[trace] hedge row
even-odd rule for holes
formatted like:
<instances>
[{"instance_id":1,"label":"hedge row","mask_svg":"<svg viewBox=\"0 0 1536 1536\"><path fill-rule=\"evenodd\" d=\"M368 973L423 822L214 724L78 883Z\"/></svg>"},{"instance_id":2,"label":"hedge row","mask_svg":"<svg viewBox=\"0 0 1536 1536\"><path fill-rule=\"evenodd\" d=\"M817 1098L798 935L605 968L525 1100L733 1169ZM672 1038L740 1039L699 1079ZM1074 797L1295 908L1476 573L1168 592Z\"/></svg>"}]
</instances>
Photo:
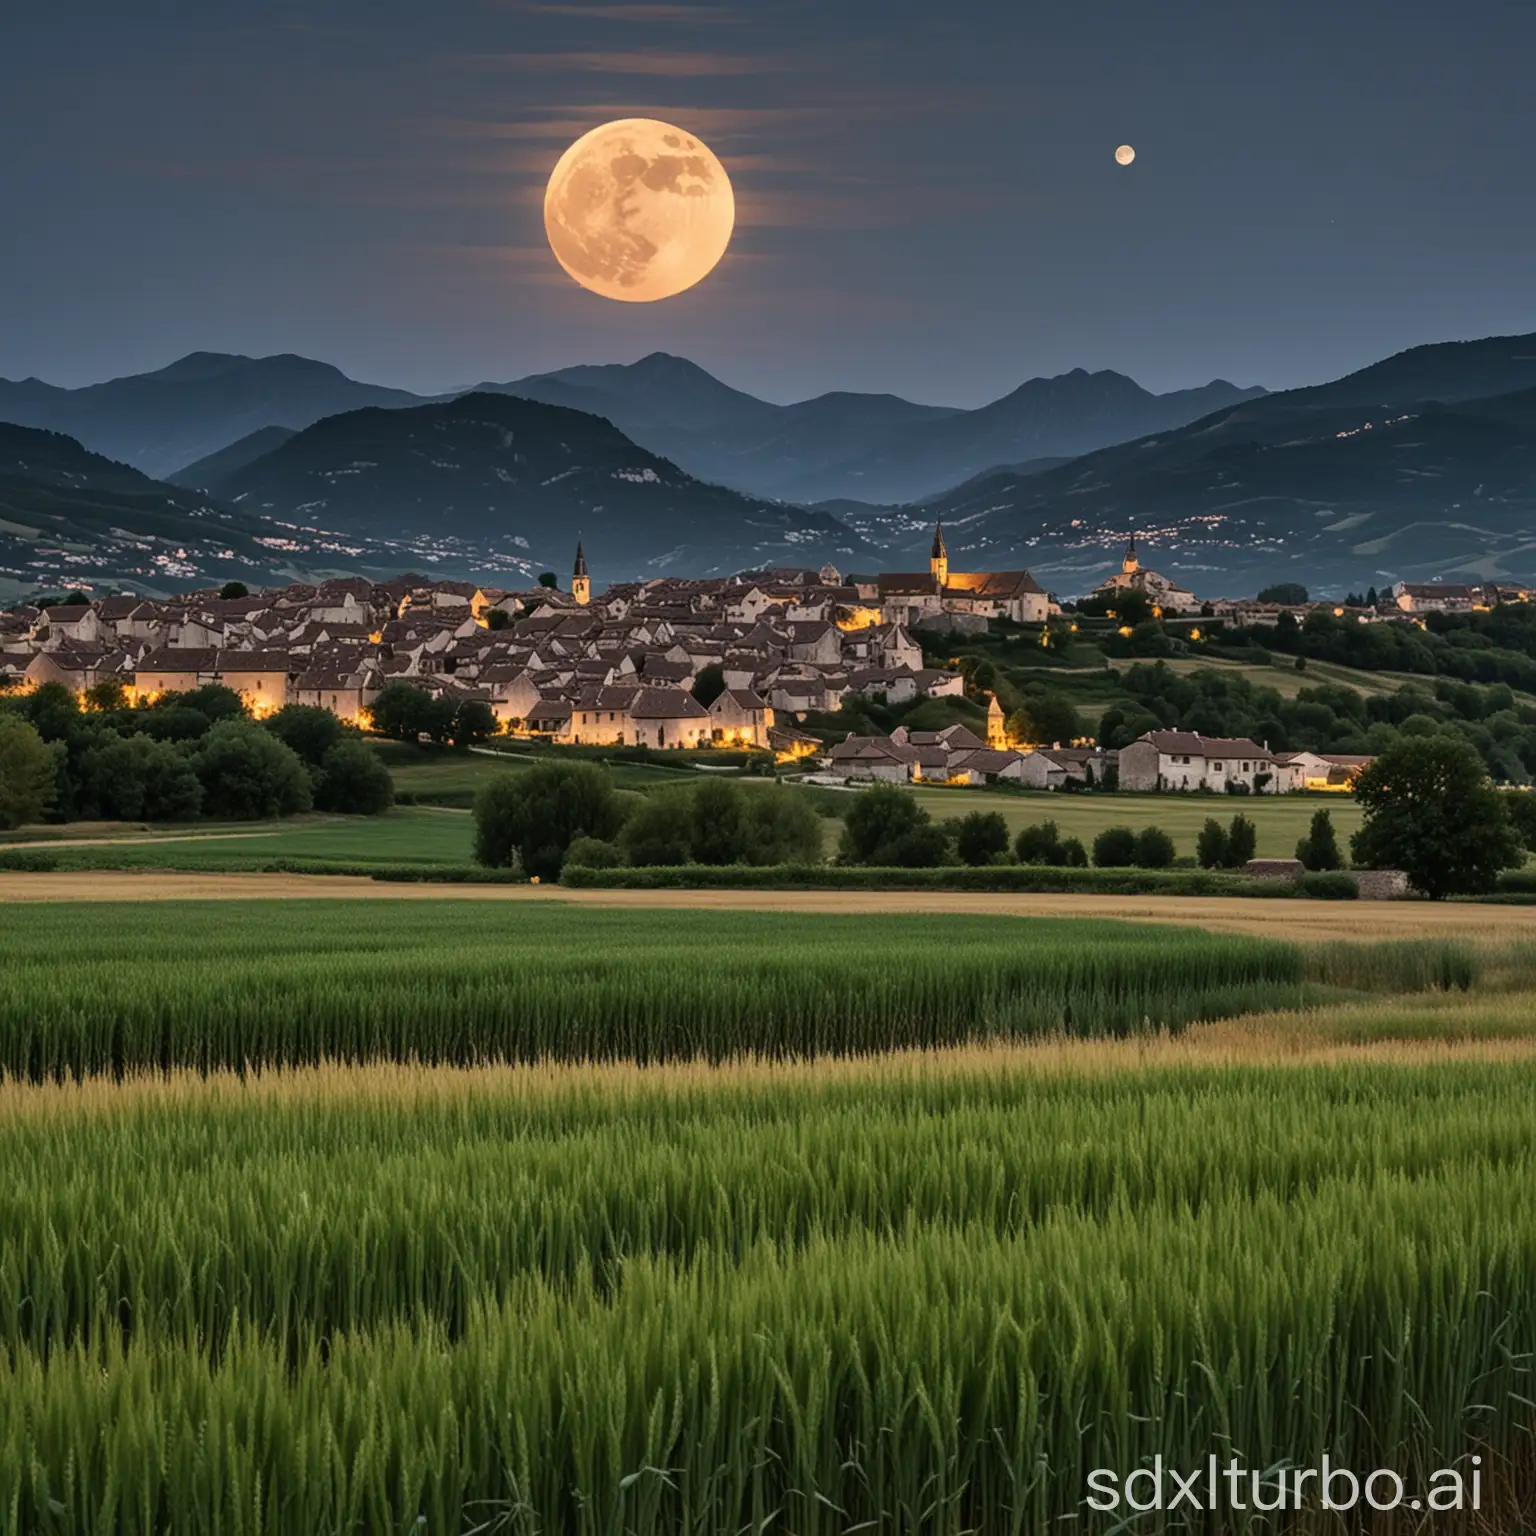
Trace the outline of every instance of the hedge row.
<instances>
[{"instance_id":1,"label":"hedge row","mask_svg":"<svg viewBox=\"0 0 1536 1536\"><path fill-rule=\"evenodd\" d=\"M680 866L606 869L567 868L561 877L564 887L592 889L776 889L927 890L1201 896L1290 896L1300 893L1290 881L1253 879L1204 871L1072 868L1037 866L947 867L922 869L825 866L779 866L763 867L686 865Z\"/></svg>"}]
</instances>

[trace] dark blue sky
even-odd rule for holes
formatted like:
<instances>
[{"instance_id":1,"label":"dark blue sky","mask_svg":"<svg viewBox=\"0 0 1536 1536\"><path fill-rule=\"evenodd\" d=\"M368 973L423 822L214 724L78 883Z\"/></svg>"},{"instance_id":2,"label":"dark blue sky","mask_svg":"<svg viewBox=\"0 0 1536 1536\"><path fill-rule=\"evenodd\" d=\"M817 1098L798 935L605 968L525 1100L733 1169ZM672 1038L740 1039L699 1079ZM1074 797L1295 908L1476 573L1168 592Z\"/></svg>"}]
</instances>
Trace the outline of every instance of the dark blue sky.
<instances>
[{"instance_id":1,"label":"dark blue sky","mask_svg":"<svg viewBox=\"0 0 1536 1536\"><path fill-rule=\"evenodd\" d=\"M371 380L427 390L662 349L688 354L730 382L779 400L847 387L974 405L1037 373L1115 366L1159 390L1226 378L1278 387L1325 378L1419 341L1536 330L1536 4L1531 0L951 0L742 0L722 4L552 0L57 0L8 10L0 28L0 375L75 384L161 365L192 349L308 353ZM707 284L662 305L614 305L572 286L547 253L539 210L546 173L569 141L599 121L657 115L699 133L726 161L740 202L733 250ZM1140 155L1125 172L1111 158L1124 140Z\"/></svg>"}]
</instances>

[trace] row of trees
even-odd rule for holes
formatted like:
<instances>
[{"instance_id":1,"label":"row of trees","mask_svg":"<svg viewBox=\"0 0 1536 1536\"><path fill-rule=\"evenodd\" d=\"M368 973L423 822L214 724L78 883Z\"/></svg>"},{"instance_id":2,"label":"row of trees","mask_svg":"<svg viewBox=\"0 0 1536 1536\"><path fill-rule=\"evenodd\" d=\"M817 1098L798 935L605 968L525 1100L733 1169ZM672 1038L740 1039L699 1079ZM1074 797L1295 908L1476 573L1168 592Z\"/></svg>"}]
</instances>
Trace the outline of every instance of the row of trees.
<instances>
[{"instance_id":1,"label":"row of trees","mask_svg":"<svg viewBox=\"0 0 1536 1536\"><path fill-rule=\"evenodd\" d=\"M783 786L744 787L728 780L711 780L643 795L616 789L608 772L594 765L549 763L495 778L475 799L476 861L493 868L520 867L531 879L556 880L567 864L598 868L689 864L758 866L815 862L822 857L822 821L804 795Z\"/></svg>"},{"instance_id":2,"label":"row of trees","mask_svg":"<svg viewBox=\"0 0 1536 1536\"><path fill-rule=\"evenodd\" d=\"M287 816L314 809L350 814L377 814L393 803L393 785L377 755L325 710L291 705L259 723L251 719L239 694L214 685L130 709L119 694L104 692L82 705L68 689L52 684L0 701L0 826L13 827L45 819L181 822L202 817L247 820Z\"/></svg>"},{"instance_id":3,"label":"row of trees","mask_svg":"<svg viewBox=\"0 0 1536 1536\"><path fill-rule=\"evenodd\" d=\"M1105 747L1121 748L1153 729L1179 729L1218 737L1247 736L1276 750L1300 750L1378 756L1403 739L1448 735L1471 744L1494 777L1524 783L1536 770L1536 707L1520 702L1507 684L1473 685L1449 677L1371 695L1328 681L1303 688L1291 699L1235 673L1211 669L1179 674L1161 662L1135 665L1119 679L1129 701L1106 710L1099 723L1098 738Z\"/></svg>"}]
</instances>

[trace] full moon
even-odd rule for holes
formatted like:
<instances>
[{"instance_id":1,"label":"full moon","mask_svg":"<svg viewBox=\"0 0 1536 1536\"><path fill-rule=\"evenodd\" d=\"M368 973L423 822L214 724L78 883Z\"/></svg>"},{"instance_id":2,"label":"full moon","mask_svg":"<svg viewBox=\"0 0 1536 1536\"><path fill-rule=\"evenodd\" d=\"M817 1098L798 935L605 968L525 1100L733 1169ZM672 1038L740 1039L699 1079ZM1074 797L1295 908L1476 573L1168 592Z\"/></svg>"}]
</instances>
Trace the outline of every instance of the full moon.
<instances>
[{"instance_id":1,"label":"full moon","mask_svg":"<svg viewBox=\"0 0 1536 1536\"><path fill-rule=\"evenodd\" d=\"M732 186L722 163L698 138L664 122L639 118L614 121L592 130L570 146L554 168L545 194L545 227L552 251L566 272L580 285L604 297L624 302L651 302L671 297L697 284L715 268L727 249L734 228L735 204Z\"/></svg>"},{"instance_id":2,"label":"full moon","mask_svg":"<svg viewBox=\"0 0 1536 1536\"><path fill-rule=\"evenodd\" d=\"M1126 144L1119 146L1115 152L1115 159L1120 166L1129 166L1136 159L1136 150L1130 145Z\"/></svg>"}]
</instances>

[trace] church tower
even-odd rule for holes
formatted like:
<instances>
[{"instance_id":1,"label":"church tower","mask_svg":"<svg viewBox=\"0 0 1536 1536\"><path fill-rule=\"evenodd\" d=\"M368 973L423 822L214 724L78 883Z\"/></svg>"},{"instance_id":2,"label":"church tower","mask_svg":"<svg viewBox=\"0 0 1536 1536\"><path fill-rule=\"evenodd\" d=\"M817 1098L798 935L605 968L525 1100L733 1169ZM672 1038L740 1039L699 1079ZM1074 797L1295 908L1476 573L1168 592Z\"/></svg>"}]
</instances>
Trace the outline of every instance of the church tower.
<instances>
[{"instance_id":1,"label":"church tower","mask_svg":"<svg viewBox=\"0 0 1536 1536\"><path fill-rule=\"evenodd\" d=\"M991 696L987 716L987 741L989 748L996 750L1006 749L1008 744L1005 715L995 693Z\"/></svg>"},{"instance_id":2,"label":"church tower","mask_svg":"<svg viewBox=\"0 0 1536 1536\"><path fill-rule=\"evenodd\" d=\"M591 584L581 541L578 539L571 589L572 595L577 603L584 606L589 604L591 595Z\"/></svg>"},{"instance_id":3,"label":"church tower","mask_svg":"<svg viewBox=\"0 0 1536 1536\"><path fill-rule=\"evenodd\" d=\"M1133 531L1129 541L1122 568L1123 574L1128 576L1135 575L1139 570L1139 560L1135 537Z\"/></svg>"},{"instance_id":4,"label":"church tower","mask_svg":"<svg viewBox=\"0 0 1536 1536\"><path fill-rule=\"evenodd\" d=\"M930 571L937 587L941 589L948 585L948 564L947 551L942 532L942 523L937 523L930 557Z\"/></svg>"}]
</instances>

